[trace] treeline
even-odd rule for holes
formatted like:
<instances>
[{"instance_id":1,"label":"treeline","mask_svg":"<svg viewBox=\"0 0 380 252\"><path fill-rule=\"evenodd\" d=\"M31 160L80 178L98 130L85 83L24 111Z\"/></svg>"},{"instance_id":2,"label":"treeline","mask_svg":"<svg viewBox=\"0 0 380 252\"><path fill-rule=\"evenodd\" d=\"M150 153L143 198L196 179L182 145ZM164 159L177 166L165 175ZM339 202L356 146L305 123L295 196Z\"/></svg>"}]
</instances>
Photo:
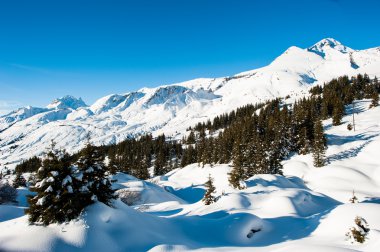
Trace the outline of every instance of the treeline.
<instances>
[{"instance_id":1,"label":"treeline","mask_svg":"<svg viewBox=\"0 0 380 252\"><path fill-rule=\"evenodd\" d=\"M380 84L376 78L372 80L366 75L358 75L351 78L344 76L333 80L322 86L316 86L310 89L310 97L301 99L292 104L288 104L282 99L276 99L263 103L245 106L216 117L211 121L200 123L188 129L189 133L181 140L170 140L164 134L154 138L150 134L134 139L129 139L113 145L96 147L98 152L105 158L108 170L112 173L119 171L125 172L144 180L150 177L148 168L154 166L153 175L162 175L176 168L185 166L192 163L209 164L233 163L234 168L230 175L230 181L233 186L240 188L244 179L258 173L281 174L282 169L281 162L293 152L301 154L313 153L315 166L324 166L324 153L326 146L321 120L332 118L334 125L339 125L345 113L345 105L351 104L355 99L372 98L372 106L377 106ZM40 165L41 160L33 158L17 166L16 170L23 172L36 170ZM76 154L71 157L74 161L80 155Z\"/></svg>"},{"instance_id":2,"label":"treeline","mask_svg":"<svg viewBox=\"0 0 380 252\"><path fill-rule=\"evenodd\" d=\"M108 166L111 172L114 173L120 171L130 174L141 179L146 179L150 177L148 170L151 166L154 166L154 175L162 175L180 166L180 161L182 157L182 144L178 141L168 140L164 134L154 138L149 134L136 139L127 139L117 144L100 147L102 153L108 157Z\"/></svg>"},{"instance_id":3,"label":"treeline","mask_svg":"<svg viewBox=\"0 0 380 252\"><path fill-rule=\"evenodd\" d=\"M352 103L354 99L372 98L372 106L377 106L380 87L377 79L372 80L366 75L359 75L352 78L345 76L333 80L322 86L316 86L310 90L311 96L300 100L293 104L286 104L280 99L273 100L264 105L248 106L250 113L238 113L242 110L247 112L247 107L240 108L233 114L245 114L237 120L233 120L228 127L220 131L217 136L210 136L210 132L216 128L210 123L198 124L183 141L187 144L183 151L182 166L196 162L204 164L223 163L233 162L233 170L230 175L230 183L237 188L241 188L243 180L255 174L266 173L273 174L277 173L281 174L281 161L294 151L302 154L313 153L315 167L324 166L324 155L326 143L321 120L333 117L333 125L339 125L345 113L345 105Z\"/></svg>"}]
</instances>

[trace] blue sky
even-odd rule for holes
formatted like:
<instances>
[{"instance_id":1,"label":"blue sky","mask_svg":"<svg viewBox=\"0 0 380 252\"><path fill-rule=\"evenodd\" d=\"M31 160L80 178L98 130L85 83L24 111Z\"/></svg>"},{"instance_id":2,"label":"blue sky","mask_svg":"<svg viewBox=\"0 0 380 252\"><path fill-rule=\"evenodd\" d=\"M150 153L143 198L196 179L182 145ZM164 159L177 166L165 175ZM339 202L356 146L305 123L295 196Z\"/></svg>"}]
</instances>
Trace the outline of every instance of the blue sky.
<instances>
[{"instance_id":1,"label":"blue sky","mask_svg":"<svg viewBox=\"0 0 380 252\"><path fill-rule=\"evenodd\" d=\"M69 94L82 98L89 104L93 103L96 99L111 93L122 93L135 90L145 86L152 87L163 84L178 82L200 77L216 77L230 75L266 65L290 46L308 47L325 37L332 37L355 49L361 49L380 46L380 19L378 15L380 4L378 0L295 0L291 1L279 0L134 0L54 0L14 0L0 2L0 113L23 105L45 106L54 98Z\"/></svg>"}]
</instances>

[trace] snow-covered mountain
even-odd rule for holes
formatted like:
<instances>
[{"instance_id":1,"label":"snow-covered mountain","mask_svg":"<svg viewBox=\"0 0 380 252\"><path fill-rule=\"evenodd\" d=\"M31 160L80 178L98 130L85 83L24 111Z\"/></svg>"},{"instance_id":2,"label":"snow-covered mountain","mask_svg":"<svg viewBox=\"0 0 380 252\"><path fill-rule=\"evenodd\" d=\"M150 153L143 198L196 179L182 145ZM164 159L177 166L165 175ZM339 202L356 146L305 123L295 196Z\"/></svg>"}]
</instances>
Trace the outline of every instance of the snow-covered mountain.
<instances>
[{"instance_id":1,"label":"snow-covered mountain","mask_svg":"<svg viewBox=\"0 0 380 252\"><path fill-rule=\"evenodd\" d=\"M89 131L94 144L107 144L120 141L129 136L151 132L155 134L165 133L167 136L180 137L188 127L198 122L232 110L245 104L258 102L277 97L283 97L289 94L294 99L306 94L309 87L317 84L321 84L341 75L355 75L359 73L367 73L372 77L380 74L380 47L364 50L354 50L329 37L308 48L304 49L292 46L266 67L245 72L230 77L214 78L205 78L153 88L144 88L132 93L109 95L99 99L93 105L88 106L80 99L68 96L55 100L45 108L38 108L30 107L22 108L0 118L0 148L1 152L0 167L12 166L23 159L36 155L40 155L54 139L58 147L64 147L71 152L81 148Z\"/></svg>"},{"instance_id":2,"label":"snow-covered mountain","mask_svg":"<svg viewBox=\"0 0 380 252\"><path fill-rule=\"evenodd\" d=\"M266 174L257 174L245 180L245 189L238 190L231 187L228 180L232 167L228 164L221 164L200 166L195 163L182 168L175 169L164 175L143 181L126 174L119 173L113 176L113 187L124 194L109 207L100 202L88 206L80 217L67 223L48 225L30 225L23 210L28 206L25 196L31 192L25 187L18 188L18 204L0 204L0 251L155 251L165 252L182 251L239 251L313 251L348 252L357 251L378 252L380 245L380 160L377 155L380 147L380 106L369 109L370 100L356 101L356 131L347 131L347 125L352 122L352 114L345 115L340 126L332 126L332 118L323 122L328 140L326 153L327 165L318 168L314 166L312 154L302 155L294 155L283 162L285 176ZM355 224L356 215L364 218L368 223L370 231L364 244L350 241L345 235ZM206 206L202 200L206 190L205 183L210 175L213 179L218 201ZM350 203L353 189L358 203Z\"/></svg>"}]
</instances>

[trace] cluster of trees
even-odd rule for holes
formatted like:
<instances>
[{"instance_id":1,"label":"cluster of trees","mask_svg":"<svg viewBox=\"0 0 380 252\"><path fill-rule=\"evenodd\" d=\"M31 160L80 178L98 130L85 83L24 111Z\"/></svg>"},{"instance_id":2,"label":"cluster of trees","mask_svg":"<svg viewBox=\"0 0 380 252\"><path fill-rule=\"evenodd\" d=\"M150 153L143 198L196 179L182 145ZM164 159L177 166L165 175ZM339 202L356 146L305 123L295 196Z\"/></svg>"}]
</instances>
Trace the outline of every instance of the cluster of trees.
<instances>
[{"instance_id":1,"label":"cluster of trees","mask_svg":"<svg viewBox=\"0 0 380 252\"><path fill-rule=\"evenodd\" d=\"M110 205L115 196L108 175L118 172L125 172L144 180L150 177L149 168L154 167L153 175L162 175L175 168L193 163L206 164L226 163L233 162L233 168L229 176L229 181L232 186L239 189L244 188L243 180L256 174L282 174L281 161L295 151L300 154L313 153L315 167L322 167L325 163L326 139L323 132L322 119L332 118L333 125L339 125L345 113L345 105L351 104L355 99L372 98L371 106L378 106L378 95L380 91L380 84L376 78L372 80L366 75L359 75L352 78L345 76L333 80L323 86L316 86L310 90L311 97L303 98L293 104L287 104L281 98L254 105L247 105L203 123L199 123L194 127L189 129L190 133L180 141L169 140L164 134L154 138L149 134L133 139L127 139L117 144L95 147L88 143L85 148L76 154L70 155L63 150L59 151L52 148L43 159L34 157L16 166L15 186L24 186L26 182L21 173L35 173L36 178L30 189L36 194L28 199L30 207L26 210L30 223L39 222L45 225L56 222L61 223L76 218L85 207L97 201ZM210 176L206 185L207 191L203 200L207 204L215 203L215 188Z\"/></svg>"},{"instance_id":2,"label":"cluster of trees","mask_svg":"<svg viewBox=\"0 0 380 252\"><path fill-rule=\"evenodd\" d=\"M333 118L333 125L341 125L341 120L344 114L344 105L352 104L355 99L372 99L371 107L375 107L378 106L379 99L380 85L376 76L372 81L367 74L363 75L360 74L355 77L350 78L346 76L331 80L327 85L321 86L316 86L311 89L310 92L313 96L323 96L321 107L322 108L321 115L322 119Z\"/></svg>"},{"instance_id":3,"label":"cluster of trees","mask_svg":"<svg viewBox=\"0 0 380 252\"><path fill-rule=\"evenodd\" d=\"M113 145L100 147L100 151L105 155L108 156L109 162L108 166L111 173L120 172L124 172L141 179L148 179L150 175L147 168L154 166L154 176L163 175L171 170L179 167L182 156L182 144L178 141L168 140L164 134L154 138L149 134L136 139L129 139Z\"/></svg>"},{"instance_id":4,"label":"cluster of trees","mask_svg":"<svg viewBox=\"0 0 380 252\"><path fill-rule=\"evenodd\" d=\"M4 181L0 180L0 204L11 202L11 203L16 202L17 196L17 190L12 186L8 183Z\"/></svg>"},{"instance_id":5,"label":"cluster of trees","mask_svg":"<svg viewBox=\"0 0 380 252\"><path fill-rule=\"evenodd\" d=\"M162 175L177 167L183 167L189 164L196 163L202 164L233 163L234 169L230 175L230 183L237 188L242 188L241 181L257 173L281 174L281 161L294 151L300 154L313 153L315 167L324 166L325 161L324 154L326 147L326 142L321 121L332 117L334 125L339 125L345 113L345 105L351 104L355 99L372 98L372 106L377 106L380 84L376 78L372 80L366 75L358 75L355 77L349 78L345 76L335 79L322 86L315 86L310 90L311 96L307 98L303 98L293 104L287 104L281 99L276 99L258 104L245 106L189 128L189 134L180 141L169 140L164 134L154 138L149 133L136 139L127 139L117 144L106 146L94 147L103 158L109 157L106 165L111 174L119 171L128 173L140 179L146 179L150 177L148 167L154 167L153 175ZM16 170L20 172L27 172L36 171L41 164L41 160L33 158L17 166ZM75 154L71 158L76 161L79 154Z\"/></svg>"},{"instance_id":6,"label":"cluster of trees","mask_svg":"<svg viewBox=\"0 0 380 252\"><path fill-rule=\"evenodd\" d=\"M97 201L110 205L113 198L115 198L114 191L111 187L111 182L108 177L107 169L103 162L103 157L95 147L88 143L84 149L78 154L79 158L74 162L73 157L62 151L55 150L54 147L48 152L42 162L42 166L38 169L36 181L35 185L31 186L30 191L37 193L33 196L29 196L28 201L30 207L24 211L29 215L29 221L32 223L38 222L47 225L51 223L59 223L66 222L78 217L85 207Z\"/></svg>"},{"instance_id":7,"label":"cluster of trees","mask_svg":"<svg viewBox=\"0 0 380 252\"><path fill-rule=\"evenodd\" d=\"M345 105L352 103L354 99L373 98L372 105L377 107L380 87L377 79L372 80L366 75L359 75L352 78L345 76L333 80L323 86L316 86L310 90L312 95L308 98L303 98L292 105L284 103L281 99L276 99L263 104L251 105L238 109L211 122L197 124L184 141L187 145L183 151L182 166L196 162L204 164L223 163L233 162L233 169L230 175L230 182L236 189L244 186L241 182L252 175L260 173L281 174L281 161L294 151L300 154L313 153L315 167L322 167L325 163L324 155L326 147L326 139L323 133L322 119L333 118L333 125L339 125L345 113ZM218 132L221 125L229 126Z\"/></svg>"}]
</instances>

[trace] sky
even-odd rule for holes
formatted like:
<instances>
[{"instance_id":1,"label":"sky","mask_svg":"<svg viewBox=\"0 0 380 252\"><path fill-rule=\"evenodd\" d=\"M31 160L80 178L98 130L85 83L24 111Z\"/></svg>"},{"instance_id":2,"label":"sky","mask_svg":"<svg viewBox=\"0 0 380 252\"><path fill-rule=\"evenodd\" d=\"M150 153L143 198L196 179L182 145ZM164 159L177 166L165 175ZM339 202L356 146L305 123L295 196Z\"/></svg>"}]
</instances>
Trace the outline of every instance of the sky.
<instances>
[{"instance_id":1,"label":"sky","mask_svg":"<svg viewBox=\"0 0 380 252\"><path fill-rule=\"evenodd\" d=\"M378 15L380 1L376 0L230 0L56 0L13 0L0 2L0 115L23 105L46 106L55 98L69 94L83 99L87 104L91 104L97 99L108 94L129 92L145 87L153 87L203 77L216 77L227 76L267 65L292 45L307 48L325 37L332 37L353 49L363 49L380 46L380 19Z\"/></svg>"}]
</instances>

